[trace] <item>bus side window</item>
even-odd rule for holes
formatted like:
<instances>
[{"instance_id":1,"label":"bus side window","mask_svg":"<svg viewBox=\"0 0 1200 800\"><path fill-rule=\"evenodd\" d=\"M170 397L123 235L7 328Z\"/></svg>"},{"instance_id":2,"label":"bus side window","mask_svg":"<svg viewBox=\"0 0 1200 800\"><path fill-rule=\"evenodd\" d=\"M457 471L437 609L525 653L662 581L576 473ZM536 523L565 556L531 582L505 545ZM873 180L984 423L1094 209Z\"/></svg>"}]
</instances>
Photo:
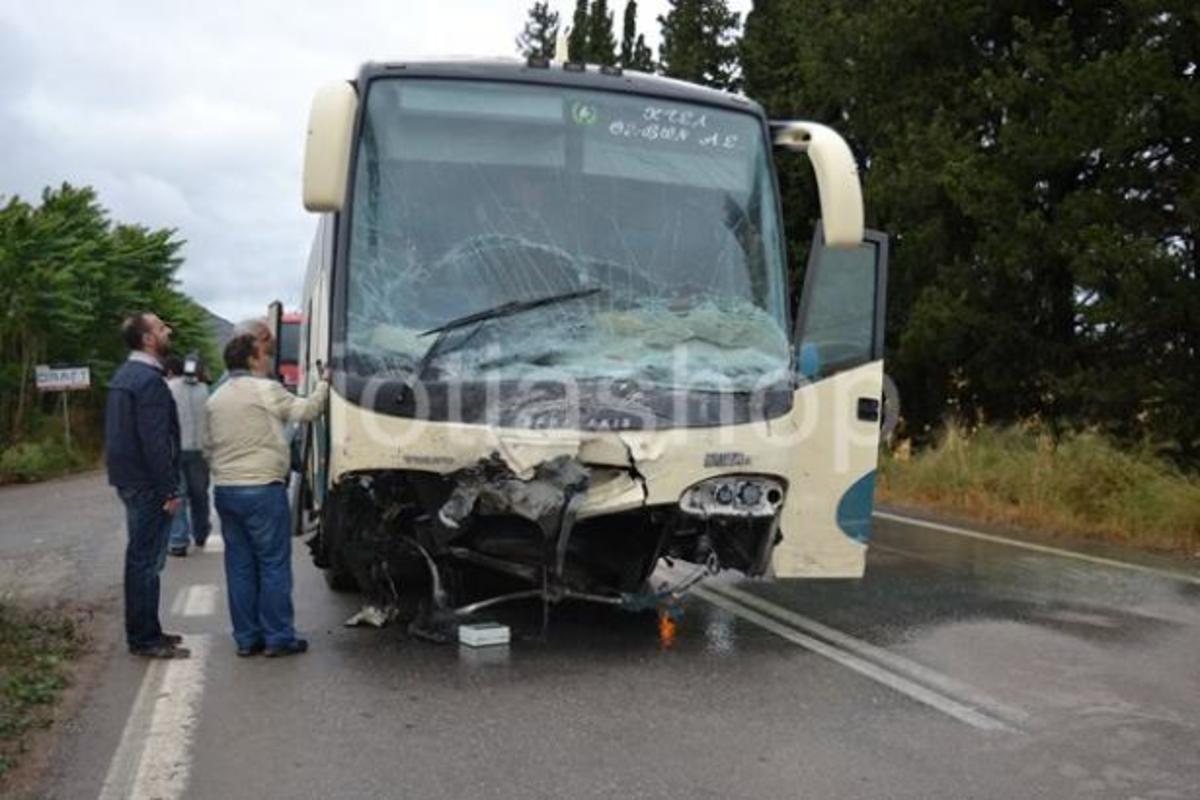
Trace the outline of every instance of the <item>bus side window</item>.
<instances>
[{"instance_id":1,"label":"bus side window","mask_svg":"<svg viewBox=\"0 0 1200 800\"><path fill-rule=\"evenodd\" d=\"M870 230L859 247L850 249L831 249L824 247L819 228L806 274L797 327L795 369L808 380L816 380L882 358L883 310L886 273L886 236Z\"/></svg>"}]
</instances>

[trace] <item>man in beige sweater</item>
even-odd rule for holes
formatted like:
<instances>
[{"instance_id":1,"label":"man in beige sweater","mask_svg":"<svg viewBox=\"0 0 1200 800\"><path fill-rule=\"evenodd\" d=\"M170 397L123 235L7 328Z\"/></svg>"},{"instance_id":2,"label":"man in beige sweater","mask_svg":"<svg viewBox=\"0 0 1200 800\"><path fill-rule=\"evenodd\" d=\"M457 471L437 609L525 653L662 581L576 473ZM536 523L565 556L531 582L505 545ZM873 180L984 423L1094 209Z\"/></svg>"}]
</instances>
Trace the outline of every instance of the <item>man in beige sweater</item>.
<instances>
[{"instance_id":1,"label":"man in beige sweater","mask_svg":"<svg viewBox=\"0 0 1200 800\"><path fill-rule=\"evenodd\" d=\"M290 518L286 489L290 465L289 448L284 429L285 423L310 421L322 413L328 397L328 383L325 374L308 397L295 397L269 375L275 343L272 337L246 333L233 337L223 351L229 378L207 400L209 442L206 451L213 479L215 501L225 543L224 559L230 612L238 656L250 656L263 651L269 658L306 652L307 641L296 636L293 623Z\"/></svg>"}]
</instances>

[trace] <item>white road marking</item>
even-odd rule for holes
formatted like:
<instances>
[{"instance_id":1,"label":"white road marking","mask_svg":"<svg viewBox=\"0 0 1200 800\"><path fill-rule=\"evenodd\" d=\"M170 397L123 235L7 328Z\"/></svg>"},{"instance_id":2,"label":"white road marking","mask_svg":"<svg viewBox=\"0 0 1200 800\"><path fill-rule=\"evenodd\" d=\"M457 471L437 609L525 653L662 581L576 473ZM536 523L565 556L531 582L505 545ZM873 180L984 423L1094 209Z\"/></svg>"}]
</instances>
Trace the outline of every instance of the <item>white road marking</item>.
<instances>
[{"instance_id":1,"label":"white road marking","mask_svg":"<svg viewBox=\"0 0 1200 800\"><path fill-rule=\"evenodd\" d=\"M219 587L214 584L197 584L187 587L184 593L186 597L179 616L192 617L211 616L215 614L219 595Z\"/></svg>"},{"instance_id":2,"label":"white road marking","mask_svg":"<svg viewBox=\"0 0 1200 800\"><path fill-rule=\"evenodd\" d=\"M698 587L692 592L710 603L759 626L791 642L836 662L862 675L971 726L986 731L1013 731L1011 727L1002 721L887 670L851 653L796 630L778 621L747 607L728 597L715 593L704 587Z\"/></svg>"},{"instance_id":3,"label":"white road marking","mask_svg":"<svg viewBox=\"0 0 1200 800\"><path fill-rule=\"evenodd\" d=\"M1026 722L1029 717L1027 712L1004 704L970 686L918 663L883 649L733 586L709 583L705 588L711 591L716 591L792 626L912 679L924 685L964 701L977 708L985 709L995 715L1012 723Z\"/></svg>"},{"instance_id":4,"label":"white road marking","mask_svg":"<svg viewBox=\"0 0 1200 800\"><path fill-rule=\"evenodd\" d=\"M186 789L191 769L191 747L198 721L205 676L205 669L210 651L211 635L185 637L184 646L191 650L191 658L152 662L147 669L143 682L99 795L100 800L117 800L121 798L154 798L158 800L174 800L181 797Z\"/></svg>"},{"instance_id":5,"label":"white road marking","mask_svg":"<svg viewBox=\"0 0 1200 800\"><path fill-rule=\"evenodd\" d=\"M172 616L182 616L190 595L190 586L181 588L176 594L171 607L171 612Z\"/></svg>"},{"instance_id":6,"label":"white road marking","mask_svg":"<svg viewBox=\"0 0 1200 800\"><path fill-rule=\"evenodd\" d=\"M1035 552L1079 560L1096 564L1149 574L1174 580L1200 585L1200 577L1183 573L1078 552L1024 541L963 528L875 510L874 516L879 518L954 534L983 541L1029 550Z\"/></svg>"}]
</instances>

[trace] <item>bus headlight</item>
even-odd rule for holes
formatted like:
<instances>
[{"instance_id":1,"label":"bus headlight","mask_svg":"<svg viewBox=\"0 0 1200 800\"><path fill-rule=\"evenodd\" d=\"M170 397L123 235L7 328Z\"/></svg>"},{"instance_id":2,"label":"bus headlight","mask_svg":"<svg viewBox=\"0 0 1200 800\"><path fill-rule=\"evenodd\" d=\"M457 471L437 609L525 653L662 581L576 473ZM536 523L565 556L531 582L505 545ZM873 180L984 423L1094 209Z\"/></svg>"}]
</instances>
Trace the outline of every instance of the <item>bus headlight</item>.
<instances>
[{"instance_id":1,"label":"bus headlight","mask_svg":"<svg viewBox=\"0 0 1200 800\"><path fill-rule=\"evenodd\" d=\"M685 490L680 501L680 507L683 512L699 516L773 517L777 515L785 497L785 488L781 481L768 477L748 475L728 475L705 480Z\"/></svg>"}]
</instances>

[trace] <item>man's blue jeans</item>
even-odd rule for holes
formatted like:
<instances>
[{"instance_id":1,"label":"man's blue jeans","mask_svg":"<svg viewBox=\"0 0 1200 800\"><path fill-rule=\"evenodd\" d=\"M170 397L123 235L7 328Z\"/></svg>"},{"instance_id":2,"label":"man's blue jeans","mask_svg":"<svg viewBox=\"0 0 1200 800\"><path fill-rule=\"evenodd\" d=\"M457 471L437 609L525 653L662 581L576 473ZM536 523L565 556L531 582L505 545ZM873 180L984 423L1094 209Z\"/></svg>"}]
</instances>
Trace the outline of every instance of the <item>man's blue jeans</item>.
<instances>
[{"instance_id":1,"label":"man's blue jeans","mask_svg":"<svg viewBox=\"0 0 1200 800\"><path fill-rule=\"evenodd\" d=\"M186 450L181 453L181 472L179 484L180 496L185 499L184 507L173 521L170 534L170 547L178 549L186 549L191 537L199 547L204 545L210 532L209 495L209 469L202 452Z\"/></svg>"},{"instance_id":2,"label":"man's blue jeans","mask_svg":"<svg viewBox=\"0 0 1200 800\"><path fill-rule=\"evenodd\" d=\"M126 509L127 539L124 574L125 624L128 645L132 649L151 647L160 643L163 633L159 620L160 586L159 574L165 559L171 517L163 509L163 501L152 488L118 488L117 492Z\"/></svg>"},{"instance_id":3,"label":"man's blue jeans","mask_svg":"<svg viewBox=\"0 0 1200 800\"><path fill-rule=\"evenodd\" d=\"M290 517L286 493L282 483L258 486L217 486L214 495L225 544L224 559L230 612L236 644L240 648L250 648L260 645L270 648L285 647L296 638L293 624Z\"/></svg>"},{"instance_id":4,"label":"man's blue jeans","mask_svg":"<svg viewBox=\"0 0 1200 800\"><path fill-rule=\"evenodd\" d=\"M178 511L172 519L169 529L169 548L174 549L181 549L186 550L190 542L191 528L187 502L183 502ZM177 490L180 497L186 497L186 485L185 480L181 471L177 485Z\"/></svg>"}]
</instances>

